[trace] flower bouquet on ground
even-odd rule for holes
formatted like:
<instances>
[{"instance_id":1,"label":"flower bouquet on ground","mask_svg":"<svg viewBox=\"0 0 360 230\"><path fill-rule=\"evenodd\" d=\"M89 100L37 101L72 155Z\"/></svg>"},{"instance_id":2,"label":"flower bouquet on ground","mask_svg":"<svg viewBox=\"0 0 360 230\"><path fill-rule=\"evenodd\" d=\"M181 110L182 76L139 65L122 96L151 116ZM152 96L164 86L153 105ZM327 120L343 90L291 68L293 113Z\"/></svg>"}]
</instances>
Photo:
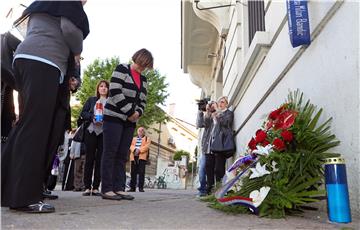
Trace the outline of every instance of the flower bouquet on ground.
<instances>
[{"instance_id":1,"label":"flower bouquet on ground","mask_svg":"<svg viewBox=\"0 0 360 230\"><path fill-rule=\"evenodd\" d=\"M248 144L247 154L238 158L226 172L222 187L217 190L214 196L204 201L210 201L210 206L227 212L244 213L252 213L273 218L281 218L289 214L301 212L308 203L317 202L326 195L323 188L324 178L324 172L323 165L325 158L340 156L328 151L340 143L330 132L330 126L331 118L318 125L322 113L322 109L317 110L315 106L308 101L304 103L303 94L298 91L289 93L287 101L277 109L270 113L260 129L256 131L255 135Z\"/></svg>"}]
</instances>

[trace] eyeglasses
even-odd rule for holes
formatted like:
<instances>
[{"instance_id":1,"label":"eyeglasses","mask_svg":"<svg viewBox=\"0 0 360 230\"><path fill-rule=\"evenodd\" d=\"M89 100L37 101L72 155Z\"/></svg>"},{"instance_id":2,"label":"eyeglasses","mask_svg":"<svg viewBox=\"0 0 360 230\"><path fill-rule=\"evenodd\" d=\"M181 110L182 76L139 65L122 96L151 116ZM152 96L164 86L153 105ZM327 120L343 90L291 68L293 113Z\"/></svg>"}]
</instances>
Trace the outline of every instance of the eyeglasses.
<instances>
[{"instance_id":1,"label":"eyeglasses","mask_svg":"<svg viewBox=\"0 0 360 230\"><path fill-rule=\"evenodd\" d=\"M219 101L219 103L226 103L226 101Z\"/></svg>"}]
</instances>

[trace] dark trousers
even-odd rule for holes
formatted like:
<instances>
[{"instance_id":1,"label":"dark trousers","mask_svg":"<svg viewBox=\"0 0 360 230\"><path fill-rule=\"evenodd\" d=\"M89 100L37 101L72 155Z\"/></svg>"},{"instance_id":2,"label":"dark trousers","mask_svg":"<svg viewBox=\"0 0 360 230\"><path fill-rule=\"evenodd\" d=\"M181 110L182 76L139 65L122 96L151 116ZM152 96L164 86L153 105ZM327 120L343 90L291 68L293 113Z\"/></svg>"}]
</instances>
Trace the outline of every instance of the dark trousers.
<instances>
[{"instance_id":1,"label":"dark trousers","mask_svg":"<svg viewBox=\"0 0 360 230\"><path fill-rule=\"evenodd\" d=\"M216 182L220 183L225 173L225 169L226 159L223 155L219 154L206 154L206 166L207 188L207 192L209 192L210 193L214 185L214 175L216 179Z\"/></svg>"},{"instance_id":2,"label":"dark trousers","mask_svg":"<svg viewBox=\"0 0 360 230\"><path fill-rule=\"evenodd\" d=\"M44 184L46 185L48 181L47 181L49 177L51 174L52 164L56 154L59 145L63 142L65 129L65 124L66 116L69 111L68 111L64 108L57 102L53 119L53 123L51 129L51 133L49 137L48 148L47 146L47 151L49 155L48 159L46 163L45 170Z\"/></svg>"},{"instance_id":3,"label":"dark trousers","mask_svg":"<svg viewBox=\"0 0 360 230\"><path fill-rule=\"evenodd\" d=\"M139 189L143 189L144 185L145 176L145 172L146 160L139 160L139 157L135 157L135 161L131 161L131 179L130 186L132 190L135 190L137 183L137 175L139 175L138 185Z\"/></svg>"},{"instance_id":4,"label":"dark trousers","mask_svg":"<svg viewBox=\"0 0 360 230\"><path fill-rule=\"evenodd\" d=\"M46 168L46 163L51 155L47 150L54 114L59 83L60 72L56 68L41 62L25 59L17 59L15 62L15 75L17 84L19 88L20 97L23 102L23 110L16 126L10 133L8 141L2 149L1 160L2 165L1 172L1 198L2 206L7 206L14 208L26 206L42 200L42 194Z\"/></svg>"},{"instance_id":5,"label":"dark trousers","mask_svg":"<svg viewBox=\"0 0 360 230\"><path fill-rule=\"evenodd\" d=\"M74 160L74 189L82 189L84 186L84 177L85 159L86 159L85 155L81 155L80 158Z\"/></svg>"},{"instance_id":6,"label":"dark trousers","mask_svg":"<svg viewBox=\"0 0 360 230\"><path fill-rule=\"evenodd\" d=\"M94 132L90 133L86 129L84 140L86 148L85 166L84 175L84 181L85 189L98 189L100 184L101 176L100 177L101 169L101 161L103 149L103 134L101 134L97 136Z\"/></svg>"},{"instance_id":7,"label":"dark trousers","mask_svg":"<svg viewBox=\"0 0 360 230\"><path fill-rule=\"evenodd\" d=\"M102 159L101 173L102 187L101 191L104 193L112 191L125 191L126 175L126 163L128 159L129 155L129 150L133 136L135 128L135 124L128 122L120 122L104 121L103 128L103 133L104 149Z\"/></svg>"}]
</instances>

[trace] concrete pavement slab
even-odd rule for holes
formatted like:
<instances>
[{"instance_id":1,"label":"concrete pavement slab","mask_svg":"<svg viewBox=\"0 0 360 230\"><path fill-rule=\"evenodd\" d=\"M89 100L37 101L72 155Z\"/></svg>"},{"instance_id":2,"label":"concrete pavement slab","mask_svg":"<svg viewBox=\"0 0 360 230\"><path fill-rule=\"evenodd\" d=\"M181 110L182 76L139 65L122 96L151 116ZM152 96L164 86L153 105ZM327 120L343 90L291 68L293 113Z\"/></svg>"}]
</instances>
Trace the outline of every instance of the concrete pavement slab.
<instances>
[{"instance_id":1,"label":"concrete pavement slab","mask_svg":"<svg viewBox=\"0 0 360 230\"><path fill-rule=\"evenodd\" d=\"M207 203L198 201L195 195L197 191L191 190L163 190L149 189L142 193L132 193L136 199L132 201L118 201L104 200L100 197L83 197L80 192L62 191L53 191L54 194L59 195L59 200L46 201L56 206L56 213L46 214L30 214L20 213L4 208L1 209L1 229L339 229L346 227L358 230L359 222L343 225L329 223L327 219L326 214L313 211L308 211L304 217L289 217L285 219L275 219L260 218L254 215L237 215L227 214L207 207Z\"/></svg>"}]
</instances>

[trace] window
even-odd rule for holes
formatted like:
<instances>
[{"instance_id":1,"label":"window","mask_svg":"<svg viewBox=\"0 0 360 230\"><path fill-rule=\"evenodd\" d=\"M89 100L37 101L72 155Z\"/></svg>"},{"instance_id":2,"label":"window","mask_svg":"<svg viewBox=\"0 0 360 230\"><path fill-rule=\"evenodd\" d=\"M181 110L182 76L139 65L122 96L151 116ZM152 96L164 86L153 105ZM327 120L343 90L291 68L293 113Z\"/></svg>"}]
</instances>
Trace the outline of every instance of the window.
<instances>
[{"instance_id":1,"label":"window","mask_svg":"<svg viewBox=\"0 0 360 230\"><path fill-rule=\"evenodd\" d=\"M249 47L257 31L265 31L265 18L264 1L262 0L249 0L247 4L248 5L248 9L249 35Z\"/></svg>"}]
</instances>

